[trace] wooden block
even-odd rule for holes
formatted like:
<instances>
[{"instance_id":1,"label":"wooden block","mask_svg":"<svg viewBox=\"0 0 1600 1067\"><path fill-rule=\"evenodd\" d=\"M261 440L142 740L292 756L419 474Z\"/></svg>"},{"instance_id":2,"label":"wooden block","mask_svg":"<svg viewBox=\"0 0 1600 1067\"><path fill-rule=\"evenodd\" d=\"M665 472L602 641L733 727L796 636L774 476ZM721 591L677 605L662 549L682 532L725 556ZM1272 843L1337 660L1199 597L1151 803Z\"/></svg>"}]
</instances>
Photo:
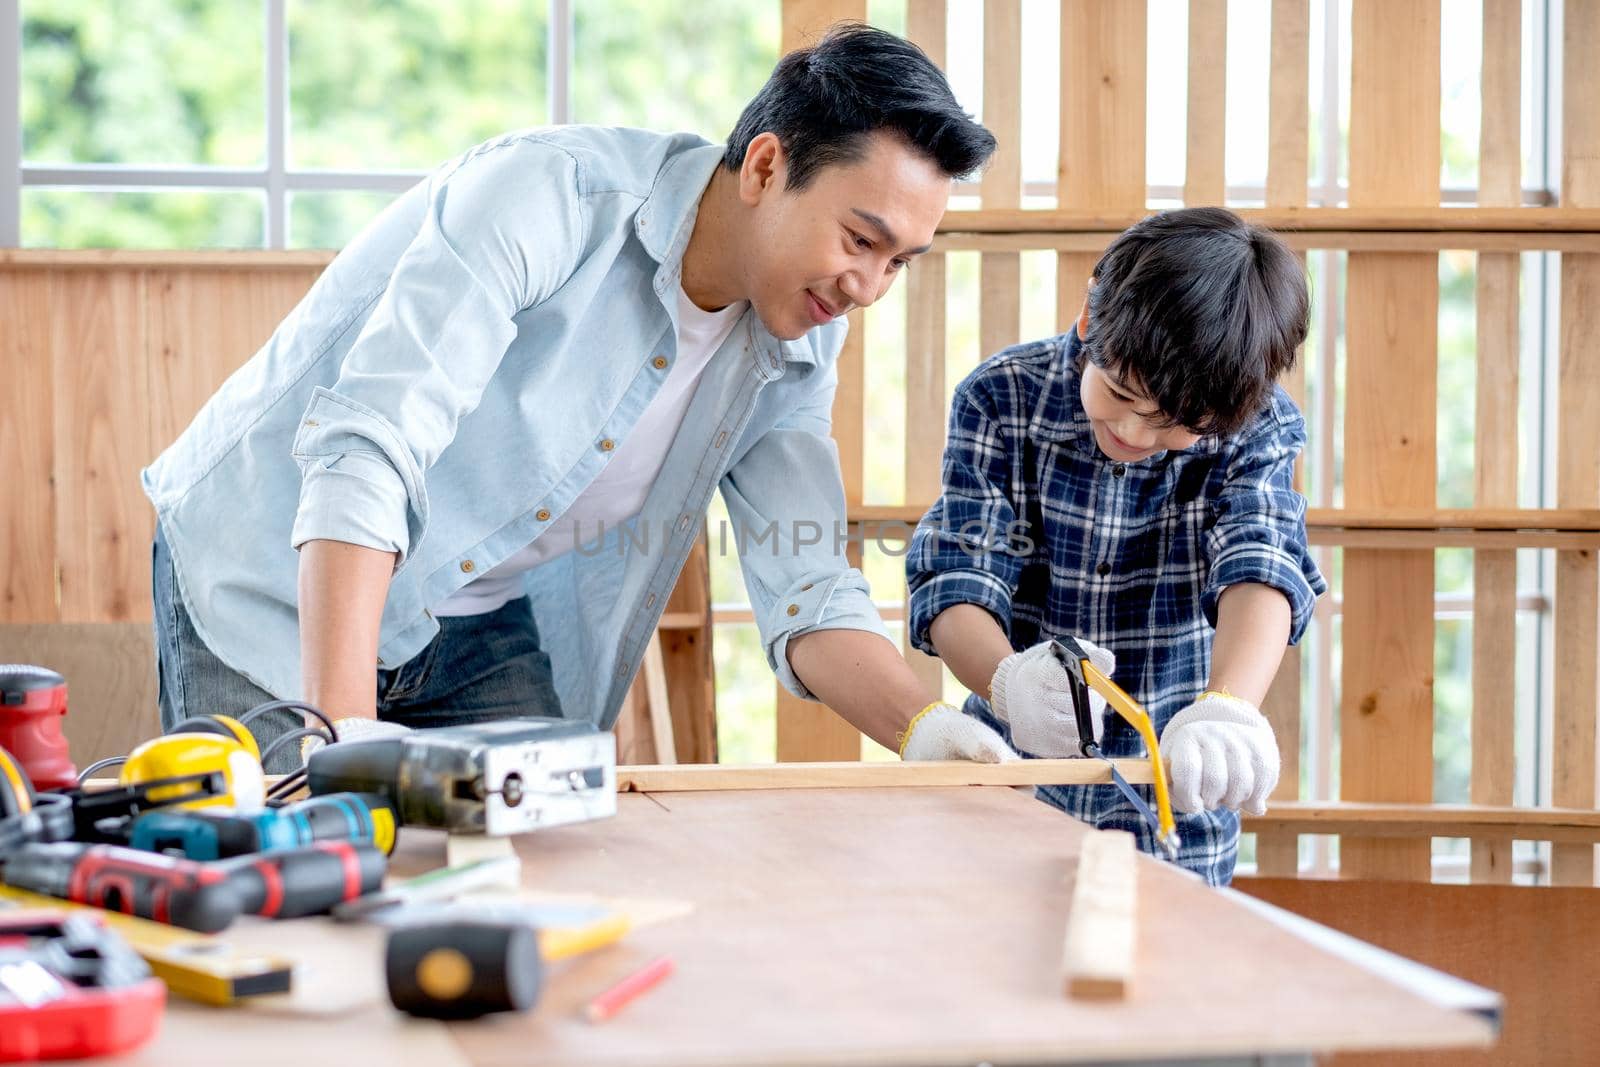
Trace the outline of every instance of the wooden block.
<instances>
[{"instance_id":1,"label":"wooden block","mask_svg":"<svg viewBox=\"0 0 1600 1067\"><path fill-rule=\"evenodd\" d=\"M507 836L492 836L480 834L446 834L446 866L454 867L491 859L509 858L518 861L515 865L509 866L504 888L517 889L521 884L520 861L517 856L512 838Z\"/></svg>"},{"instance_id":2,"label":"wooden block","mask_svg":"<svg viewBox=\"0 0 1600 1067\"><path fill-rule=\"evenodd\" d=\"M1122 831L1096 831L1084 837L1074 883L1063 949L1064 991L1073 998L1120 999L1126 996L1131 981L1136 940L1137 888L1136 852L1133 834Z\"/></svg>"}]
</instances>

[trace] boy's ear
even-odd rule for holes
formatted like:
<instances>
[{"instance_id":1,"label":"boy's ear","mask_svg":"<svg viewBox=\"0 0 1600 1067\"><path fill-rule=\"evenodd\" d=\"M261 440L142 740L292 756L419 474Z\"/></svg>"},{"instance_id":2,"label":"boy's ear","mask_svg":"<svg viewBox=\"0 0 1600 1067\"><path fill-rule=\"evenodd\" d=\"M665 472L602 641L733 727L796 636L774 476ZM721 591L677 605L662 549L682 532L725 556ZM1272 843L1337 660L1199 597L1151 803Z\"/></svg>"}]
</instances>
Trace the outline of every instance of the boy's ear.
<instances>
[{"instance_id":1,"label":"boy's ear","mask_svg":"<svg viewBox=\"0 0 1600 1067\"><path fill-rule=\"evenodd\" d=\"M1087 292L1077 320L1076 329L1080 341L1085 339L1089 324L1089 309ZM1091 275L1087 288L1091 290L1095 283L1095 278Z\"/></svg>"}]
</instances>

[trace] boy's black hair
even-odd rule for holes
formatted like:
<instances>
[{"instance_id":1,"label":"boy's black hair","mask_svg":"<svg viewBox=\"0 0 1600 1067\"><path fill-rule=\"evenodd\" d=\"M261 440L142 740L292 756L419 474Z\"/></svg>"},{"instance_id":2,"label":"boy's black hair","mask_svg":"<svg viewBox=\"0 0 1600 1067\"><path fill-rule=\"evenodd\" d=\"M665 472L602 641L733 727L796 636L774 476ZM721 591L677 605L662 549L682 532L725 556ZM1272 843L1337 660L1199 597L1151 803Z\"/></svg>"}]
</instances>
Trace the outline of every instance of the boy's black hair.
<instances>
[{"instance_id":1,"label":"boy's black hair","mask_svg":"<svg viewBox=\"0 0 1600 1067\"><path fill-rule=\"evenodd\" d=\"M1275 380L1291 367L1308 330L1308 298L1305 272L1295 255L1275 234L1222 208L1208 207L1169 211L1146 218L1117 237L1096 265L1088 297L1089 321L1084 346L1087 357L1099 367L1142 387L1171 424L1203 435L1236 433L1268 404Z\"/></svg>"},{"instance_id":2,"label":"boy's black hair","mask_svg":"<svg viewBox=\"0 0 1600 1067\"><path fill-rule=\"evenodd\" d=\"M959 107L944 75L915 43L858 22L837 23L813 46L784 55L757 96L746 106L728 140L722 165L738 172L752 140L763 131L777 135L787 157L787 188L792 191L804 189L823 167L859 160L869 134L882 129L898 134L953 178L964 177L983 165L997 148L994 136Z\"/></svg>"}]
</instances>

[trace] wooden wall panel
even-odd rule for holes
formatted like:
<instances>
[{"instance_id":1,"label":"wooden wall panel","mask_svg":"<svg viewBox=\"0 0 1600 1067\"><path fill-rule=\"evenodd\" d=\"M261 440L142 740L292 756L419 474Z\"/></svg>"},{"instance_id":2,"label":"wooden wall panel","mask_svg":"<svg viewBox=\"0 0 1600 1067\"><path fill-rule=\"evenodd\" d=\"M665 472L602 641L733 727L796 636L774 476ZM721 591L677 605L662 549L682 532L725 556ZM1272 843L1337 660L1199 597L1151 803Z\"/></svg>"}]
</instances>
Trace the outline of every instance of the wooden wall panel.
<instances>
[{"instance_id":1,"label":"wooden wall panel","mask_svg":"<svg viewBox=\"0 0 1600 1067\"><path fill-rule=\"evenodd\" d=\"M127 753L137 744L160 733L153 629L149 622L0 624L0 660L28 663L49 667L67 679L68 711L62 726L73 760L80 770L98 759Z\"/></svg>"},{"instance_id":2,"label":"wooden wall panel","mask_svg":"<svg viewBox=\"0 0 1600 1067\"><path fill-rule=\"evenodd\" d=\"M1183 199L1186 205L1222 205L1225 201L1225 155L1227 0L1190 0L1188 15L1188 70L1186 140L1186 167Z\"/></svg>"},{"instance_id":3,"label":"wooden wall panel","mask_svg":"<svg viewBox=\"0 0 1600 1067\"><path fill-rule=\"evenodd\" d=\"M1436 505L1436 431L1438 262L1434 254L1351 253L1348 259L1345 496L1347 507L1432 507ZM1434 559L1432 550L1353 549L1345 551L1341 719L1341 795L1344 800L1432 801ZM1350 202L1352 207L1435 206L1439 203L1440 141L1440 14L1438 0L1355 0L1352 21L1352 78L1350 132ZM1347 877L1429 879L1430 842L1346 838L1341 845L1341 869Z\"/></svg>"},{"instance_id":4,"label":"wooden wall panel","mask_svg":"<svg viewBox=\"0 0 1600 1067\"><path fill-rule=\"evenodd\" d=\"M1058 200L1061 209L1143 210L1146 204L1146 51L1147 9L1144 3L1102 3L1097 0L1063 0L1061 11L1061 126Z\"/></svg>"},{"instance_id":5,"label":"wooden wall panel","mask_svg":"<svg viewBox=\"0 0 1600 1067\"><path fill-rule=\"evenodd\" d=\"M1516 648L1516 550L1481 549L1474 552L1471 760L1470 799L1473 804L1510 805L1514 796L1516 679L1510 651ZM1483 252L1477 256L1476 303L1476 343L1475 506L1515 508L1518 494L1519 300L1520 256L1513 252ZM1485 0L1483 7L1483 59L1478 202L1485 206L1515 206L1520 200L1520 118L1521 0ZM1475 839L1471 844L1472 881L1510 883L1512 875L1512 838Z\"/></svg>"},{"instance_id":6,"label":"wooden wall panel","mask_svg":"<svg viewBox=\"0 0 1600 1067\"><path fill-rule=\"evenodd\" d=\"M1307 200L1309 144L1309 0L1273 0L1271 19L1269 90L1269 142L1266 198L1268 206L1302 206Z\"/></svg>"},{"instance_id":7,"label":"wooden wall panel","mask_svg":"<svg viewBox=\"0 0 1600 1067\"><path fill-rule=\"evenodd\" d=\"M1023 177L1021 163L1021 78L1022 18L1020 0L989 0L984 6L984 76L983 121L999 141L996 153L983 175L981 190L984 209L1011 209L1020 207ZM1019 252L983 252L981 256L979 326L980 358L986 358L1018 341L1020 332L1021 260Z\"/></svg>"},{"instance_id":8,"label":"wooden wall panel","mask_svg":"<svg viewBox=\"0 0 1600 1067\"><path fill-rule=\"evenodd\" d=\"M1553 767L1553 799L1557 805L1591 808L1596 802L1596 750L1597 636L1597 584L1600 574L1593 550L1557 552L1555 595L1555 667ZM1592 506L1600 502L1600 306L1600 254L1563 254L1561 264L1560 366L1557 393L1557 506ZM1563 144L1562 196L1565 207L1600 207L1600 114L1592 104L1600 98L1600 67L1593 59L1600 51L1600 4L1570 2L1564 7ZM1552 852L1552 879L1559 885L1591 885L1595 878L1594 849L1581 845L1556 845Z\"/></svg>"},{"instance_id":9,"label":"wooden wall panel","mask_svg":"<svg viewBox=\"0 0 1600 1067\"><path fill-rule=\"evenodd\" d=\"M55 272L50 279L49 306L55 422L56 540L62 622L119 622L149 619L149 550L154 528L152 511L139 486L138 469L151 458L138 446L148 441L148 378L145 343L145 274L141 271Z\"/></svg>"},{"instance_id":10,"label":"wooden wall panel","mask_svg":"<svg viewBox=\"0 0 1600 1067\"><path fill-rule=\"evenodd\" d=\"M0 413L0 471L5 472L5 505L0 510L0 623L55 622L60 618L55 585L56 550L54 533L55 485L52 477L54 449L54 396L50 355L49 276L46 272L9 270L0 272L0 367L5 368L7 401ZM16 655L0 647L0 660L10 660Z\"/></svg>"},{"instance_id":11,"label":"wooden wall panel","mask_svg":"<svg viewBox=\"0 0 1600 1067\"><path fill-rule=\"evenodd\" d=\"M701 622L697 627L661 629L660 646L666 680L666 694L677 761L689 763L713 763L718 760L715 697L715 673L709 575L709 552L707 535L704 529L687 559L665 609L674 616L691 613Z\"/></svg>"}]
</instances>

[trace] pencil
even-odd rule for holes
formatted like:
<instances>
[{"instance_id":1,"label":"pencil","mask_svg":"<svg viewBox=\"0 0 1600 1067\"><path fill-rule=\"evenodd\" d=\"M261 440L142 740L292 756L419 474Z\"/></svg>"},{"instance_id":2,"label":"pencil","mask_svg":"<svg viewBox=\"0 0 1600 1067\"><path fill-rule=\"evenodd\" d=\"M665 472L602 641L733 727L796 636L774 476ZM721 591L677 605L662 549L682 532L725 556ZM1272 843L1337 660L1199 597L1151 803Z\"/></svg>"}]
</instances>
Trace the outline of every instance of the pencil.
<instances>
[{"instance_id":1,"label":"pencil","mask_svg":"<svg viewBox=\"0 0 1600 1067\"><path fill-rule=\"evenodd\" d=\"M672 973L674 965L670 957L664 956L656 959L591 1000L587 1005L586 1014L590 1022L597 1023L612 1017L628 1004Z\"/></svg>"}]
</instances>

